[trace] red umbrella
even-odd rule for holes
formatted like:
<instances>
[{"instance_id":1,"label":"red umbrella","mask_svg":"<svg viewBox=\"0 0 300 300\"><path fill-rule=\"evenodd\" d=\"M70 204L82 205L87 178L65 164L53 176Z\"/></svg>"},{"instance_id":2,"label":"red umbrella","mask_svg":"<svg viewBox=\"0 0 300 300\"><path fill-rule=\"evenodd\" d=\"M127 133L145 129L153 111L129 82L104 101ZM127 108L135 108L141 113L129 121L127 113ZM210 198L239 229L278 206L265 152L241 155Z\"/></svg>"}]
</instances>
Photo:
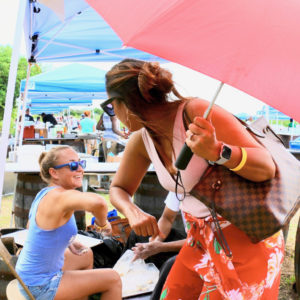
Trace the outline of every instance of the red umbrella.
<instances>
[{"instance_id":1,"label":"red umbrella","mask_svg":"<svg viewBox=\"0 0 300 300\"><path fill-rule=\"evenodd\" d=\"M111 26L123 41L125 46L129 46L142 50L188 67L210 76L241 90L259 99L300 122L300 57L300 28L299 24L300 8L300 1L292 0L209 0L112 0L108 1L86 0Z\"/></svg>"}]
</instances>

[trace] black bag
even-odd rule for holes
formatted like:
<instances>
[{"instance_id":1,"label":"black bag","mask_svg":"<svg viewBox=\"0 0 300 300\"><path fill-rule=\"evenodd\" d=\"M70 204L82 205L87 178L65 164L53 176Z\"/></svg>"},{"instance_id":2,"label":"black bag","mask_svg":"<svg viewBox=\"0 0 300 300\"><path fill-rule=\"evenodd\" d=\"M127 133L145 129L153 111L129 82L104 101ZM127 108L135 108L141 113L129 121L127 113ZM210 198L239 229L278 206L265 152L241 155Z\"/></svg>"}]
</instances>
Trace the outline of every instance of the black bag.
<instances>
[{"instance_id":1,"label":"black bag","mask_svg":"<svg viewBox=\"0 0 300 300\"><path fill-rule=\"evenodd\" d=\"M120 257L123 251L123 244L116 239L116 238L109 236L104 236L100 233L96 231L93 230L89 231L78 230L78 233L87 236L102 240L104 242L100 244L91 248L93 252L94 258L94 268L112 268Z\"/></svg>"}]
</instances>

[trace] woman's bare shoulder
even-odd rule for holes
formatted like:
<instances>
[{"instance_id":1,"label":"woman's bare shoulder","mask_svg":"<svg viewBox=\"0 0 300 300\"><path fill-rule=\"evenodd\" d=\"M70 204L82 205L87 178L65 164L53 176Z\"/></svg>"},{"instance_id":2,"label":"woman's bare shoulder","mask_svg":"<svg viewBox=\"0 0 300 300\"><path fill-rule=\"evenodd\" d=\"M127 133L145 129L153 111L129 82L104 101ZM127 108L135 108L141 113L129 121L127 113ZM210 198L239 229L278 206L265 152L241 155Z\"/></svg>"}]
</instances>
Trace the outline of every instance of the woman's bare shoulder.
<instances>
[{"instance_id":1,"label":"woman's bare shoulder","mask_svg":"<svg viewBox=\"0 0 300 300\"><path fill-rule=\"evenodd\" d=\"M144 130L143 128L136 131L131 135L129 140L126 146L126 150L134 153L139 154L143 156L148 159L149 159L149 157L146 149L145 146L143 138L143 130Z\"/></svg>"},{"instance_id":2,"label":"woman's bare shoulder","mask_svg":"<svg viewBox=\"0 0 300 300\"><path fill-rule=\"evenodd\" d=\"M186 105L185 109L190 119L193 120L195 117L200 116L202 117L205 111L209 105L209 102L203 99L197 98L191 98Z\"/></svg>"}]
</instances>

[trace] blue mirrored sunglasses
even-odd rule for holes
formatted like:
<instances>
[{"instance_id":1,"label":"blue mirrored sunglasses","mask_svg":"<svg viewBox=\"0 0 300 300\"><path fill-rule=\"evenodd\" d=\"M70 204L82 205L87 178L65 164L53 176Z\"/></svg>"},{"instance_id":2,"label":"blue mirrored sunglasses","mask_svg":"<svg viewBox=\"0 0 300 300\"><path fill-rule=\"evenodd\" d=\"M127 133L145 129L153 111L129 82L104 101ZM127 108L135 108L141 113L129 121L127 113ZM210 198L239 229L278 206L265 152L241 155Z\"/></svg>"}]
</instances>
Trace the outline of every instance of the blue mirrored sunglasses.
<instances>
[{"instance_id":1,"label":"blue mirrored sunglasses","mask_svg":"<svg viewBox=\"0 0 300 300\"><path fill-rule=\"evenodd\" d=\"M64 167L67 166L69 167L71 171L75 171L78 170L79 166L80 165L84 170L86 167L86 160L82 160L80 161L76 161L64 164L59 165L52 167L55 169L59 169Z\"/></svg>"}]
</instances>

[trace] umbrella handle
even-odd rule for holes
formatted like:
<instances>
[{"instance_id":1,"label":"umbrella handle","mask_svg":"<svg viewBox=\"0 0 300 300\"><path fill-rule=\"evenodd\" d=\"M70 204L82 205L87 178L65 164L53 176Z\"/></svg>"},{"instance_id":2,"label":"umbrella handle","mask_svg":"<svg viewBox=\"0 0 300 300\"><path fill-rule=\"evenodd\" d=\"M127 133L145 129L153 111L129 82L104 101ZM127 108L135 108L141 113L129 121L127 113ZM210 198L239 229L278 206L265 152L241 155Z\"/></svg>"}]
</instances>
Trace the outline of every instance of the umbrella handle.
<instances>
[{"instance_id":1,"label":"umbrella handle","mask_svg":"<svg viewBox=\"0 0 300 300\"><path fill-rule=\"evenodd\" d=\"M175 163L176 168L180 170L185 170L187 166L193 155L193 153L189 147L188 147L185 142ZM208 107L204 113L203 118L207 119L212 108L224 84L225 83L221 82L213 98Z\"/></svg>"}]
</instances>

